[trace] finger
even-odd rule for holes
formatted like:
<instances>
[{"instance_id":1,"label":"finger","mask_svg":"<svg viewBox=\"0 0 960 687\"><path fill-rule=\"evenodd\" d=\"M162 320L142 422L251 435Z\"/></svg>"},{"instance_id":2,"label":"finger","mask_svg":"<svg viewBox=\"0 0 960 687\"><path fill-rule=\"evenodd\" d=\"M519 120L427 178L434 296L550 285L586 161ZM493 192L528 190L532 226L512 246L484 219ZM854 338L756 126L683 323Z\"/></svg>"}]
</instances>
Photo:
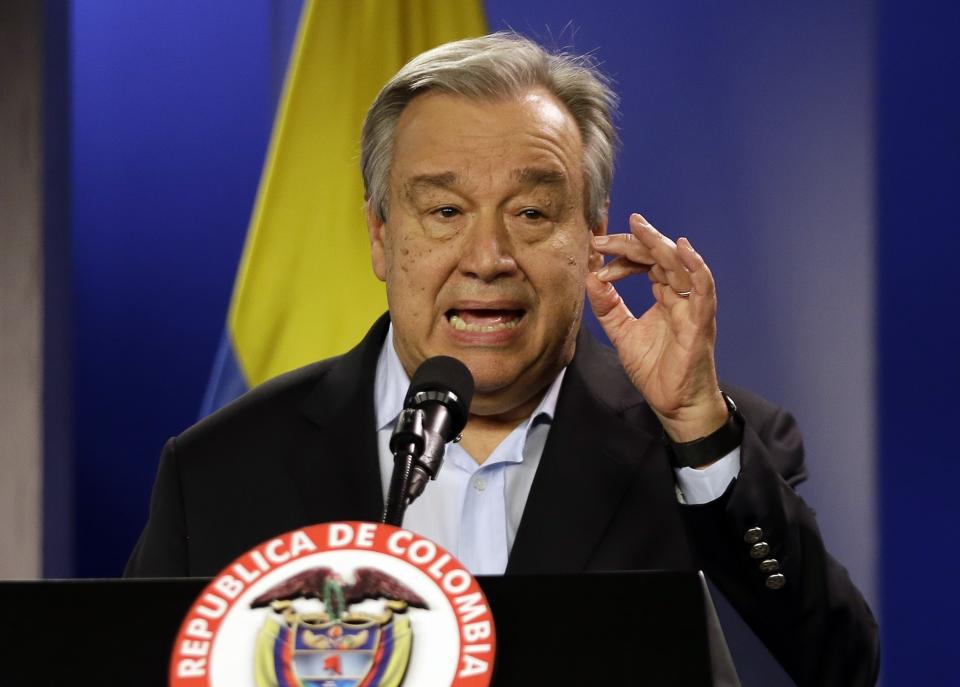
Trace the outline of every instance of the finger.
<instances>
[{"instance_id":1,"label":"finger","mask_svg":"<svg viewBox=\"0 0 960 687\"><path fill-rule=\"evenodd\" d=\"M668 284L669 281L665 271L660 265L655 264L650 269L648 273L651 282L657 283Z\"/></svg>"},{"instance_id":2,"label":"finger","mask_svg":"<svg viewBox=\"0 0 960 687\"><path fill-rule=\"evenodd\" d=\"M668 284L676 293L689 293L692 289L692 281L689 274L686 270L678 270L664 269L664 283Z\"/></svg>"},{"instance_id":3,"label":"finger","mask_svg":"<svg viewBox=\"0 0 960 687\"><path fill-rule=\"evenodd\" d=\"M692 283L685 265L681 259L676 245L673 241L656 230L642 215L633 214L630 221L632 234L649 249L651 255L660 269L651 273L659 282L667 284L678 293L684 293L691 290Z\"/></svg>"},{"instance_id":4,"label":"finger","mask_svg":"<svg viewBox=\"0 0 960 687\"><path fill-rule=\"evenodd\" d=\"M691 281L693 292L702 297L715 297L715 284L710 270L701 256L693 247L688 238L680 238L678 248L678 254Z\"/></svg>"},{"instance_id":5,"label":"finger","mask_svg":"<svg viewBox=\"0 0 960 687\"><path fill-rule=\"evenodd\" d=\"M671 258L672 269L670 270L654 262L653 253L632 234L619 234L606 237L595 237L595 241L603 239L601 253L618 256L603 269L597 272L597 276L603 281L616 281L632 274L641 274L649 272L651 281L671 284L680 291L689 291L689 284L686 279L686 272L679 260ZM672 254L676 247L666 238ZM677 272L671 278L670 272Z\"/></svg>"},{"instance_id":6,"label":"finger","mask_svg":"<svg viewBox=\"0 0 960 687\"><path fill-rule=\"evenodd\" d=\"M660 232L640 213L634 213L630 216L629 223L631 234L652 251L658 248L676 249L676 245L671 239Z\"/></svg>"},{"instance_id":7,"label":"finger","mask_svg":"<svg viewBox=\"0 0 960 687\"><path fill-rule=\"evenodd\" d=\"M666 308L671 314L675 314L677 306L688 309L690 305L690 296L676 292L669 284L657 282L652 285L653 294L657 302Z\"/></svg>"},{"instance_id":8,"label":"finger","mask_svg":"<svg viewBox=\"0 0 960 687\"><path fill-rule=\"evenodd\" d=\"M676 292L665 283L654 283L652 286L652 292L657 303L667 308L668 311L672 311L672 307L681 300L681 297L676 295Z\"/></svg>"},{"instance_id":9,"label":"finger","mask_svg":"<svg viewBox=\"0 0 960 687\"><path fill-rule=\"evenodd\" d=\"M678 242L678 254L688 272L691 283L691 304L695 321L705 323L712 321L716 314L717 305L716 298L715 283L711 272L700 254L696 252L689 240L681 237Z\"/></svg>"},{"instance_id":10,"label":"finger","mask_svg":"<svg viewBox=\"0 0 960 687\"><path fill-rule=\"evenodd\" d=\"M652 290L657 303L669 314L669 325L677 343L686 350L690 350L705 333L709 335L709 330L706 323L702 323L695 319L693 312L694 305L689 298L678 295L668 284L654 284Z\"/></svg>"},{"instance_id":11,"label":"finger","mask_svg":"<svg viewBox=\"0 0 960 687\"><path fill-rule=\"evenodd\" d=\"M593 312L610 341L616 346L626 332L626 327L635 320L633 314L626 305L612 284L601 280L593 273L589 273L586 278L586 292Z\"/></svg>"},{"instance_id":12,"label":"finger","mask_svg":"<svg viewBox=\"0 0 960 687\"><path fill-rule=\"evenodd\" d=\"M593 237L593 246L596 251L604 255L618 257L625 257L635 262L643 264L651 264L655 261L649 248L640 241L632 233L620 233Z\"/></svg>"},{"instance_id":13,"label":"finger","mask_svg":"<svg viewBox=\"0 0 960 687\"><path fill-rule=\"evenodd\" d=\"M651 269L651 265L640 264L621 256L616 258L608 263L595 274L600 281L609 282L617 281L631 275L647 273Z\"/></svg>"}]
</instances>

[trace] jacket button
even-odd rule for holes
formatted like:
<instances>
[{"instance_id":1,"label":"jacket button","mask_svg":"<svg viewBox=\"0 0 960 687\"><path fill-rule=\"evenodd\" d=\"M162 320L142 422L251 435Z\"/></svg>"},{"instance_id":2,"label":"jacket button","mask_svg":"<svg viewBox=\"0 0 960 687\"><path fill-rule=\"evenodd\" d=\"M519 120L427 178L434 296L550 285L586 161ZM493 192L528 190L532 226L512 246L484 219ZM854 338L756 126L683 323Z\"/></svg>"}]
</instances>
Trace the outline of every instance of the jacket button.
<instances>
[{"instance_id":1,"label":"jacket button","mask_svg":"<svg viewBox=\"0 0 960 687\"><path fill-rule=\"evenodd\" d=\"M770 547L766 542L762 542L755 543L750 549L750 557L756 559L766 558L770 551Z\"/></svg>"},{"instance_id":2,"label":"jacket button","mask_svg":"<svg viewBox=\"0 0 960 687\"><path fill-rule=\"evenodd\" d=\"M768 577L765 582L765 586L769 589L774 590L781 589L785 584L785 578L783 574L777 573L778 574L773 574Z\"/></svg>"},{"instance_id":3,"label":"jacket button","mask_svg":"<svg viewBox=\"0 0 960 687\"><path fill-rule=\"evenodd\" d=\"M764 574L768 574L778 573L780 569L779 563L777 559L771 559L765 559L759 563L759 570Z\"/></svg>"},{"instance_id":4,"label":"jacket button","mask_svg":"<svg viewBox=\"0 0 960 687\"><path fill-rule=\"evenodd\" d=\"M749 528L745 533L744 536L744 541L749 544L754 544L762 540L763 536L763 531L760 527L757 526Z\"/></svg>"}]
</instances>

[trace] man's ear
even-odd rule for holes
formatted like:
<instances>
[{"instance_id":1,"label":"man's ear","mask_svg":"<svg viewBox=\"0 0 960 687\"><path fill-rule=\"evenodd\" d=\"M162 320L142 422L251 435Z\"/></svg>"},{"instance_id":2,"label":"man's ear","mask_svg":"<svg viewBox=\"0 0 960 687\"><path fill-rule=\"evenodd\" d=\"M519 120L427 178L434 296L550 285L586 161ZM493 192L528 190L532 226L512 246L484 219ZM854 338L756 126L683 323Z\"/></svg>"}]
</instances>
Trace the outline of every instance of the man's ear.
<instances>
[{"instance_id":1,"label":"man's ear","mask_svg":"<svg viewBox=\"0 0 960 687\"><path fill-rule=\"evenodd\" d=\"M386 248L384 243L385 221L380 218L372 200L368 199L365 204L365 212L371 251L371 261L374 274L382 281L386 281L387 269Z\"/></svg>"},{"instance_id":2,"label":"man's ear","mask_svg":"<svg viewBox=\"0 0 960 687\"><path fill-rule=\"evenodd\" d=\"M609 199L605 202L604 212L602 218L591 230L592 235L597 236L602 236L607 234L608 226L608 221ZM588 261L588 268L592 273L602 268L604 263L604 256L595 250L591 246Z\"/></svg>"}]
</instances>

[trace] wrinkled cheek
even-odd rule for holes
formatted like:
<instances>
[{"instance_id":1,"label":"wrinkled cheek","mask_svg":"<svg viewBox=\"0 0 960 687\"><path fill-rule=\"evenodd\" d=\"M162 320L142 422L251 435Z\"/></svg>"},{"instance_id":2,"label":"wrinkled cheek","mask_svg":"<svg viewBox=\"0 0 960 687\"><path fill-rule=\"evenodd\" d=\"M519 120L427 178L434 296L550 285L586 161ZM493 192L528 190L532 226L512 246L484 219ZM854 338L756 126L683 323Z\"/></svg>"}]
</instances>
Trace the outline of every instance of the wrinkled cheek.
<instances>
[{"instance_id":1,"label":"wrinkled cheek","mask_svg":"<svg viewBox=\"0 0 960 687\"><path fill-rule=\"evenodd\" d=\"M553 310L560 317L568 317L576 319L582 308L585 288L586 266L584 259L570 254L556 257L554 266L550 271L550 277L544 282L545 288L541 294L541 298L546 298L553 301Z\"/></svg>"},{"instance_id":2,"label":"wrinkled cheek","mask_svg":"<svg viewBox=\"0 0 960 687\"><path fill-rule=\"evenodd\" d=\"M406 242L397 246L388 274L388 283L390 307L403 322L404 328L410 331L419 331L426 326L432 316L434 296L437 288L435 282L438 272L437 266L433 259L433 249L415 245L415 242Z\"/></svg>"},{"instance_id":3,"label":"wrinkled cheek","mask_svg":"<svg viewBox=\"0 0 960 687\"><path fill-rule=\"evenodd\" d=\"M589 264L588 257L585 253L584 255L570 256L567 262L567 277L565 280L570 306L575 315L575 319L579 320L579 315L582 311L585 294L585 284L586 276L589 270Z\"/></svg>"},{"instance_id":4,"label":"wrinkled cheek","mask_svg":"<svg viewBox=\"0 0 960 687\"><path fill-rule=\"evenodd\" d=\"M392 251L391 270L396 277L406 282L410 281L412 275L418 274L423 268L424 251L422 246L418 246L407 234L399 238Z\"/></svg>"},{"instance_id":5,"label":"wrinkled cheek","mask_svg":"<svg viewBox=\"0 0 960 687\"><path fill-rule=\"evenodd\" d=\"M589 270L590 252L589 233L581 233L580 228L576 228L577 235L573 236L568 232L560 232L551 239L551 252L558 257L558 263L567 274L569 278L584 278Z\"/></svg>"}]
</instances>

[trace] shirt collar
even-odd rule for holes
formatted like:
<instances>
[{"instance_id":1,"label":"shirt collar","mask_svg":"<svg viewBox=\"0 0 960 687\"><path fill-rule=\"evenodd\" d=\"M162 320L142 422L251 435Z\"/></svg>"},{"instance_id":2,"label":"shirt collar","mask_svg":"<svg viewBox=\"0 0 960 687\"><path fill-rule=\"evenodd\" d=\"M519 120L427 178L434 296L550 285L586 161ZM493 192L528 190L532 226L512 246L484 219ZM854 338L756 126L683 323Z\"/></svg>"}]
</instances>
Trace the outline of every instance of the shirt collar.
<instances>
[{"instance_id":1,"label":"shirt collar","mask_svg":"<svg viewBox=\"0 0 960 687\"><path fill-rule=\"evenodd\" d=\"M403 402L410 384L410 380L398 357L393 342L393 329L391 323L377 362L375 385L375 411L378 432L392 425L403 408ZM525 423L525 434L535 421L552 422L555 412L560 390L567 368L563 368L547 390L537 407Z\"/></svg>"}]
</instances>

